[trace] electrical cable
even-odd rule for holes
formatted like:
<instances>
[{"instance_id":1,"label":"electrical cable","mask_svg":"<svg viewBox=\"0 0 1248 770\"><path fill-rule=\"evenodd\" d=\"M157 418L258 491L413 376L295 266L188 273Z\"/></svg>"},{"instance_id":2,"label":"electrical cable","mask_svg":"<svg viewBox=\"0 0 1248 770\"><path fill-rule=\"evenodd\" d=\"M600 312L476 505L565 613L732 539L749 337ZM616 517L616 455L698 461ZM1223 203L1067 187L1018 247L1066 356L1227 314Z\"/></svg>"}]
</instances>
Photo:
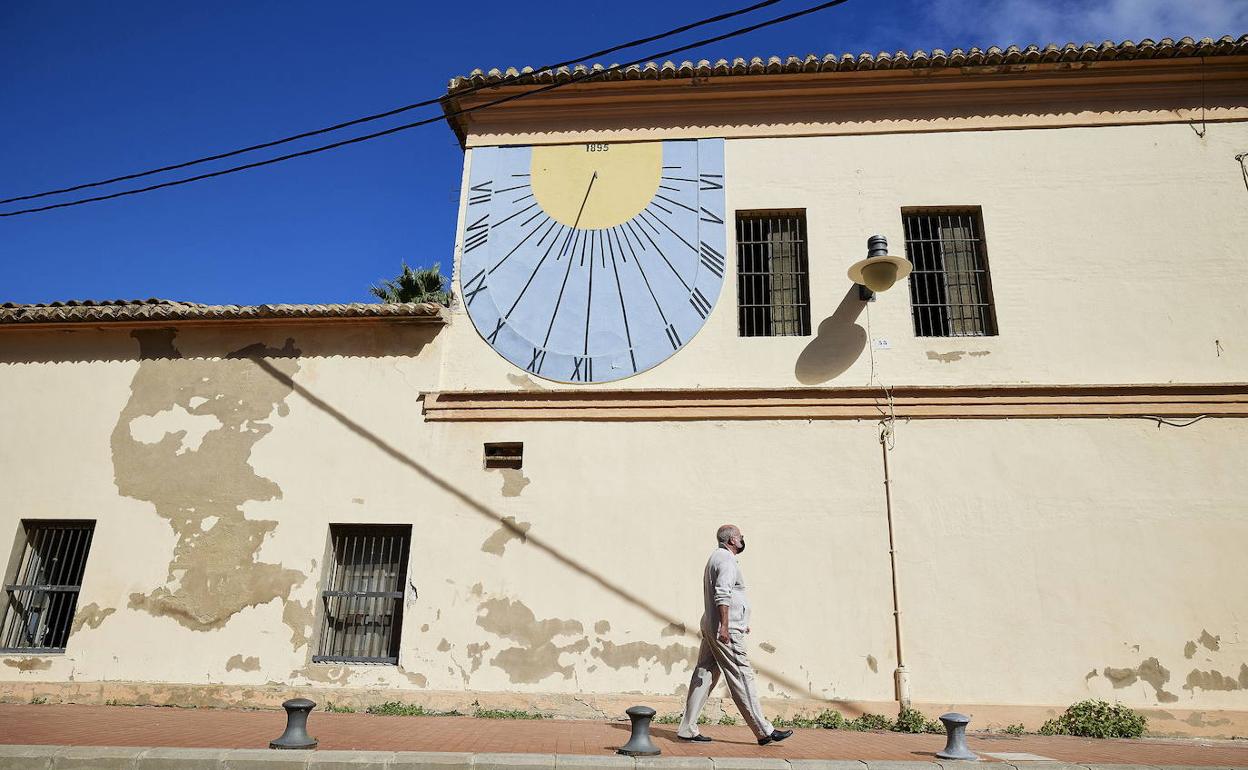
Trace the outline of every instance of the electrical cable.
<instances>
[{"instance_id":1,"label":"electrical cable","mask_svg":"<svg viewBox=\"0 0 1248 770\"><path fill-rule=\"evenodd\" d=\"M388 117L415 109L439 103L443 97L437 97L402 106L386 111L277 139L184 162L88 183L0 200L0 204L4 204L54 195L130 180L226 158L295 141ZM533 73L517 76L517 80L534 74L567 66L676 35L703 26L746 14L777 3L782 0L763 0L747 7L703 19L657 34L634 40L575 58L537 68ZM459 91L456 95L465 95L489 87L495 87L501 84L482 84Z\"/></svg>"},{"instance_id":2,"label":"electrical cable","mask_svg":"<svg viewBox=\"0 0 1248 770\"><path fill-rule=\"evenodd\" d=\"M618 70L745 34L844 4L850 0L829 0L823 3L765 21L634 60L623 64L573 75L566 82L558 82L491 101L477 106L454 111L435 117L400 125L392 128L277 157L145 187L39 207L0 213L0 217L10 217L69 207L118 198L190 183L310 155L378 138L473 112L577 83Z\"/></svg>"}]
</instances>

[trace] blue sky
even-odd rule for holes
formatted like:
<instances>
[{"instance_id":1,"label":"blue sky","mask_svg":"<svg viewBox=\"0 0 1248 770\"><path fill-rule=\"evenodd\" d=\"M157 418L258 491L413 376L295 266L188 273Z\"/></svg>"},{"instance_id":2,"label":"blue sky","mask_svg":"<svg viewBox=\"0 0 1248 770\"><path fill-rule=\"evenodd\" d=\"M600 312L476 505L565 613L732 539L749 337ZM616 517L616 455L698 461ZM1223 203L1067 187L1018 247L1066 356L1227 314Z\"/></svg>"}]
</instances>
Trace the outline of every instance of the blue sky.
<instances>
[{"instance_id":1,"label":"blue sky","mask_svg":"<svg viewBox=\"0 0 1248 770\"><path fill-rule=\"evenodd\" d=\"M568 58L746 4L748 0L684 6L654 0L593 4L551 1L543 3L303 2L27 2L0 2L0 198L109 177L252 144L441 94L451 76L479 67L533 65ZM368 285L398 272L401 260L450 268L462 154L449 128L436 124L316 156L131 198L0 220L0 301L45 302L56 300L157 297L214 303L369 301ZM690 52L687 59L940 48L1248 32L1248 0L928 0L853 0L817 16ZM758 20L813 4L815 0L787 0L757 14Z\"/></svg>"}]
</instances>

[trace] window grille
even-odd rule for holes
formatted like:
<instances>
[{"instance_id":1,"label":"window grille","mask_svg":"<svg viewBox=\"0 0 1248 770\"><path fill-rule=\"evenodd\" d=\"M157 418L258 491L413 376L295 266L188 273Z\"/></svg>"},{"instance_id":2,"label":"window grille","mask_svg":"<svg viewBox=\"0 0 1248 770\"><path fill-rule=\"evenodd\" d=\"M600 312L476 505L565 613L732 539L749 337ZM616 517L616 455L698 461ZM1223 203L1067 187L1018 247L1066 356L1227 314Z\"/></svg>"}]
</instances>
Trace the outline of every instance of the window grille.
<instances>
[{"instance_id":1,"label":"window grille","mask_svg":"<svg viewBox=\"0 0 1248 770\"><path fill-rule=\"evenodd\" d=\"M331 549L330 570L322 596L323 621L317 654L313 656L313 662L381 663L397 664L411 527L406 525L330 525Z\"/></svg>"},{"instance_id":2,"label":"window grille","mask_svg":"<svg viewBox=\"0 0 1248 770\"><path fill-rule=\"evenodd\" d=\"M503 442L501 443L485 443L484 448L484 467L488 469L521 469L523 465L523 444L519 442Z\"/></svg>"},{"instance_id":3,"label":"window grille","mask_svg":"<svg viewBox=\"0 0 1248 770\"><path fill-rule=\"evenodd\" d=\"M75 613L88 553L93 535L94 521L23 521L22 528L23 543L14 551L17 556L8 573L9 581L5 584L6 602L0 633L0 652L53 653L64 652Z\"/></svg>"},{"instance_id":4,"label":"window grille","mask_svg":"<svg viewBox=\"0 0 1248 770\"><path fill-rule=\"evenodd\" d=\"M979 209L971 210L916 210L903 213L906 242L906 256L914 266L909 278L913 321L916 336L926 337L973 336L988 336L997 334L991 296L991 290Z\"/></svg>"},{"instance_id":5,"label":"window grille","mask_svg":"<svg viewBox=\"0 0 1248 770\"><path fill-rule=\"evenodd\" d=\"M810 334L809 285L805 211L741 213L737 214L738 290L739 336L804 336Z\"/></svg>"}]
</instances>

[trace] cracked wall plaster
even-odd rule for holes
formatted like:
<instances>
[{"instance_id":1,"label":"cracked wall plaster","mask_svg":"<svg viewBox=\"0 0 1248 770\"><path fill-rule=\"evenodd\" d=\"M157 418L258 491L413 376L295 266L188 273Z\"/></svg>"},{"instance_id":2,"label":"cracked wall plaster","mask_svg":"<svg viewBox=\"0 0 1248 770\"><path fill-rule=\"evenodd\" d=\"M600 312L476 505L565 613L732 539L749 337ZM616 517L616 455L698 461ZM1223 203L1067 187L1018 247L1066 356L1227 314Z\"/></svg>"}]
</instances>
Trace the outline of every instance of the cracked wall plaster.
<instances>
[{"instance_id":1,"label":"cracked wall plaster","mask_svg":"<svg viewBox=\"0 0 1248 770\"><path fill-rule=\"evenodd\" d=\"M116 612L116 608L100 608L96 602L77 609L71 628L71 634L76 633L85 627L95 629L99 627L107 617Z\"/></svg>"},{"instance_id":2,"label":"cracked wall plaster","mask_svg":"<svg viewBox=\"0 0 1248 770\"><path fill-rule=\"evenodd\" d=\"M110 437L115 481L120 494L153 504L156 515L168 521L178 538L170 556L167 585L131 594L128 607L171 619L190 630L205 631L222 628L241 609L288 598L292 588L306 580L305 573L257 560L260 547L278 522L245 518L242 508L246 502L280 499L282 490L271 480L259 475L249 464L252 447L273 429L272 418L287 414L286 400L293 389L264 371L251 359L261 357L289 378L299 370L298 352L290 338L280 350L255 343L218 359L183 358L176 345L175 329L132 331L140 347L140 364L131 382L131 394ZM193 443L182 419L158 424L172 431L157 437L152 419L164 414L186 414L198 431L214 421ZM135 438L136 420L141 438Z\"/></svg>"},{"instance_id":3,"label":"cracked wall plaster","mask_svg":"<svg viewBox=\"0 0 1248 770\"><path fill-rule=\"evenodd\" d=\"M502 525L481 544L481 551L500 556L504 554L507 544L513 540L519 540L523 543L527 542L527 534L531 527L529 522L517 522L515 517L507 516L502 519Z\"/></svg>"},{"instance_id":4,"label":"cracked wall plaster","mask_svg":"<svg viewBox=\"0 0 1248 770\"><path fill-rule=\"evenodd\" d=\"M645 642L632 642L620 645L604 640L599 640L601 647L593 650L591 654L613 669L630 668L637 668L643 660L653 660L660 665L670 674L674 666L682 664L686 670L691 670L697 661L698 648L675 643L665 646L661 646Z\"/></svg>"},{"instance_id":5,"label":"cracked wall plaster","mask_svg":"<svg viewBox=\"0 0 1248 770\"><path fill-rule=\"evenodd\" d=\"M588 640L583 637L569 645L559 646L554 641L556 637L582 635L583 625L577 620L548 619L538 620L532 611L522 603L504 598L486 599L478 605L477 624L486 631L519 644L499 651L490 662L505 672L513 683L534 683L554 674L561 674L566 680L573 677L573 666L561 664L561 656L567 653L580 653L589 648Z\"/></svg>"},{"instance_id":6,"label":"cracked wall plaster","mask_svg":"<svg viewBox=\"0 0 1248 770\"><path fill-rule=\"evenodd\" d=\"M1156 657L1147 659L1134 669L1126 668L1118 669L1106 667L1103 672L1104 676L1109 679L1115 689L1126 687L1138 681L1143 681L1150 685L1154 688L1158 701L1162 703L1171 703L1178 700L1178 696L1164 690L1164 684L1170 680L1170 672L1161 665Z\"/></svg>"},{"instance_id":7,"label":"cracked wall plaster","mask_svg":"<svg viewBox=\"0 0 1248 770\"><path fill-rule=\"evenodd\" d=\"M240 654L236 654L227 660L226 667L227 671L239 670L244 671L256 671L260 670L260 661L258 657L252 656L245 658Z\"/></svg>"},{"instance_id":8,"label":"cracked wall plaster","mask_svg":"<svg viewBox=\"0 0 1248 770\"><path fill-rule=\"evenodd\" d=\"M41 671L50 669L52 664L50 659L31 657L25 657L21 658L9 658L4 660L5 665L16 669L21 672L34 671Z\"/></svg>"}]
</instances>

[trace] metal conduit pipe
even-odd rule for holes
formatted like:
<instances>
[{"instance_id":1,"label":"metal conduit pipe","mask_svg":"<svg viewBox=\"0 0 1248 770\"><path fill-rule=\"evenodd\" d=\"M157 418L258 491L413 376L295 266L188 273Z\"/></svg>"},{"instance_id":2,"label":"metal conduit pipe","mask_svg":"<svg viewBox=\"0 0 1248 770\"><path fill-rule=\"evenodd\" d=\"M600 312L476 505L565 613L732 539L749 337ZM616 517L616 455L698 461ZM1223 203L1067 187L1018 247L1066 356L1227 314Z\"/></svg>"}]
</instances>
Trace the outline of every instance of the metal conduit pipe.
<instances>
[{"instance_id":1,"label":"metal conduit pipe","mask_svg":"<svg viewBox=\"0 0 1248 770\"><path fill-rule=\"evenodd\" d=\"M894 673L895 683L895 696L901 707L908 708L911 702L909 675L904 663L901 624L901 614L898 589L896 555L891 497L891 481L888 457L888 438L892 430L891 422L885 422L882 426L880 434L880 443L882 452L885 496L889 546L890 567L897 666Z\"/></svg>"}]
</instances>

